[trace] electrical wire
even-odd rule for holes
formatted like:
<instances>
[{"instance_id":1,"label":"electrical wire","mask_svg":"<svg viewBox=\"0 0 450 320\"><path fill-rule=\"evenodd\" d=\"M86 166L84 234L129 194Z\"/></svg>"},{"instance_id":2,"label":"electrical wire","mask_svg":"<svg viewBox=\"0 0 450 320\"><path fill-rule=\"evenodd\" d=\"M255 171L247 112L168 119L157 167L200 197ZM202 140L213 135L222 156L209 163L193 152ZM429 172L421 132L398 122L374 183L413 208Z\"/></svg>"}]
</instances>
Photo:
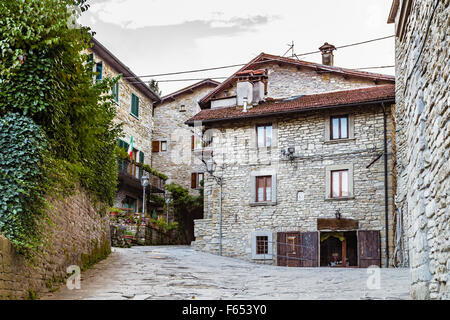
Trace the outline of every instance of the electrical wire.
<instances>
[{"instance_id":1,"label":"electrical wire","mask_svg":"<svg viewBox=\"0 0 450 320\"><path fill-rule=\"evenodd\" d=\"M199 81L207 79L217 80L226 79L230 77L224 76L220 77L215 77L195 78L173 79L169 79L155 80L157 82L174 82L193 81ZM395 67L395 65L391 65L389 66L367 67L361 68L351 68L349 69L359 70L376 69L387 68L391 68ZM153 81L151 80L147 81L141 81L144 83L149 83ZM137 84L142 82L128 82L131 84Z\"/></svg>"},{"instance_id":2,"label":"electrical wire","mask_svg":"<svg viewBox=\"0 0 450 320\"><path fill-rule=\"evenodd\" d=\"M247 65L249 63L244 63L242 64L236 64L216 67L181 71L166 73L153 74L149 75L145 75L134 77L124 77L123 79L143 78L154 77L183 74L190 73L202 72L207 71L224 69L243 66ZM371 42L387 39L395 36L396 35L387 36L360 42L339 46L335 48L338 49L343 48L364 44ZM320 51L316 51L299 54L292 55L297 57L302 56L318 53L322 52ZM269 62L272 60L266 60L263 62Z\"/></svg>"}]
</instances>

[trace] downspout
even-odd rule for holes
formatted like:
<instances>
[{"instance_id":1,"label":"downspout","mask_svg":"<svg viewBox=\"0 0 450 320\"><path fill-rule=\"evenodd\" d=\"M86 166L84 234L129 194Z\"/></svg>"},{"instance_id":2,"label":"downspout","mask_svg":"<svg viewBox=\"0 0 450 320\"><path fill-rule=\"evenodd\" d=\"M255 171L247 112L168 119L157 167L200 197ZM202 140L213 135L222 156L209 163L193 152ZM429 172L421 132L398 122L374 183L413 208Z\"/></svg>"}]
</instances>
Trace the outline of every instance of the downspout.
<instances>
[{"instance_id":1,"label":"downspout","mask_svg":"<svg viewBox=\"0 0 450 320\"><path fill-rule=\"evenodd\" d=\"M385 243L386 249L385 253L386 257L386 267L389 268L389 237L388 210L389 212L388 205L388 174L387 169L388 171L387 152L387 133L386 129L387 125L387 120L386 109L383 101L381 104L383 108L383 117L384 151L384 178L385 200L385 228L386 226L385 235Z\"/></svg>"}]
</instances>

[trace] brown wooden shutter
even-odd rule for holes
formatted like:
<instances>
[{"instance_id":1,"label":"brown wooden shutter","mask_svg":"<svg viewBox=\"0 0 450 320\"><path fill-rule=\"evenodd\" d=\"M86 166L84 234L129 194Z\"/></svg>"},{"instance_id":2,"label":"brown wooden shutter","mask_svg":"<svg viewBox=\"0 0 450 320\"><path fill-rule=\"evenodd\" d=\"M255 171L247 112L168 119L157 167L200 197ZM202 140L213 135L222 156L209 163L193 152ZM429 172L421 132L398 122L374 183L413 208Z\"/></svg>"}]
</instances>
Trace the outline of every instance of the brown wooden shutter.
<instances>
[{"instance_id":1,"label":"brown wooden shutter","mask_svg":"<svg viewBox=\"0 0 450 320\"><path fill-rule=\"evenodd\" d=\"M358 264L360 268L366 268L373 265L381 266L380 241L380 232L377 230L373 230L369 231L365 230L359 230L358 233Z\"/></svg>"},{"instance_id":2,"label":"brown wooden shutter","mask_svg":"<svg viewBox=\"0 0 450 320\"><path fill-rule=\"evenodd\" d=\"M152 141L152 152L159 152L159 141Z\"/></svg>"},{"instance_id":3,"label":"brown wooden shutter","mask_svg":"<svg viewBox=\"0 0 450 320\"><path fill-rule=\"evenodd\" d=\"M300 267L318 267L318 232L304 232L300 233L299 242L299 247Z\"/></svg>"},{"instance_id":4,"label":"brown wooden shutter","mask_svg":"<svg viewBox=\"0 0 450 320\"><path fill-rule=\"evenodd\" d=\"M194 150L195 148L195 137L193 134L191 137L191 150Z\"/></svg>"},{"instance_id":5,"label":"brown wooden shutter","mask_svg":"<svg viewBox=\"0 0 450 320\"><path fill-rule=\"evenodd\" d=\"M286 266L287 264L286 259L287 253L286 234L287 233L279 232L277 234L277 265L280 266Z\"/></svg>"},{"instance_id":6,"label":"brown wooden shutter","mask_svg":"<svg viewBox=\"0 0 450 320\"><path fill-rule=\"evenodd\" d=\"M197 173L192 173L191 176L191 188L195 189L197 186Z\"/></svg>"}]
</instances>

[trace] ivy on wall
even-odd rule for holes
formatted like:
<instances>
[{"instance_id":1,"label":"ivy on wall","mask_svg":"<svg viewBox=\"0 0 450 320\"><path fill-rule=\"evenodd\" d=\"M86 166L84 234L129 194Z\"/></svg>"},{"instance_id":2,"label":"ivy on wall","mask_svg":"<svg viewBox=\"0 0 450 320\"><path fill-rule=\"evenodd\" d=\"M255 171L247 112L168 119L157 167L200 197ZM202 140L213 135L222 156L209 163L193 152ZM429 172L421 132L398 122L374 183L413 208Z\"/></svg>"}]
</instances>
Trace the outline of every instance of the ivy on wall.
<instances>
[{"instance_id":1,"label":"ivy on wall","mask_svg":"<svg viewBox=\"0 0 450 320\"><path fill-rule=\"evenodd\" d=\"M0 232L10 239L16 247L28 248L33 246L38 234L35 225L35 215L43 212L44 202L41 190L44 178L42 169L43 155L46 144L44 134L40 128L29 118L14 113L10 113L0 118L0 195Z\"/></svg>"},{"instance_id":2,"label":"ivy on wall","mask_svg":"<svg viewBox=\"0 0 450 320\"><path fill-rule=\"evenodd\" d=\"M88 59L87 51L93 34L89 28L73 26L75 12L87 10L86 0L8 0L0 3L0 25L0 116L2 120L1 151L1 167L0 232L5 234L18 248L32 246L32 241L27 241L28 236L37 237L36 221L31 215L38 216L45 206L44 197L60 189L56 187L80 184L94 199L112 206L117 186L117 158L115 153L116 143L122 128L112 122L117 112L111 93L113 85L119 78L95 81L94 62Z\"/></svg>"}]
</instances>

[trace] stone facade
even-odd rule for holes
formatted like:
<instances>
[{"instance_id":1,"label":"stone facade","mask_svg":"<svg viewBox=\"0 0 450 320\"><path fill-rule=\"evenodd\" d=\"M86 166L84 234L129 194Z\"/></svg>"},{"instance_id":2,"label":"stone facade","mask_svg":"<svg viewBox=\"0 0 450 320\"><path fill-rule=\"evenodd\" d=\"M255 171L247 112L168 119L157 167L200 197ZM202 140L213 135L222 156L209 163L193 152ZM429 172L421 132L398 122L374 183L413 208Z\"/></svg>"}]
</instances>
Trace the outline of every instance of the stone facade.
<instances>
[{"instance_id":1,"label":"stone facade","mask_svg":"<svg viewBox=\"0 0 450 320\"><path fill-rule=\"evenodd\" d=\"M298 95L305 95L349 89L353 89L374 86L375 84L372 79L366 79L359 77L352 77L342 74L327 72L318 72L306 67L300 68L288 65L280 65L276 63L267 62L263 64L258 64L258 67L267 69L268 75L268 92L267 96L275 99L280 98L285 98ZM230 87L223 90L216 95L217 98L236 95L236 82ZM393 83L392 81L380 80L376 83L381 84Z\"/></svg>"},{"instance_id":2,"label":"stone facade","mask_svg":"<svg viewBox=\"0 0 450 320\"><path fill-rule=\"evenodd\" d=\"M151 164L152 160L151 143L154 123L153 116L153 105L155 101L151 99L144 93L142 88L135 84L138 79L125 79L123 76L119 81L118 89L117 114L114 122L122 124L123 135L120 139L129 144L132 136L133 138L133 147L137 151L136 162L140 160L139 155L140 151L144 153L144 164ZM142 188L128 188L123 185L119 185L119 189L114 202L114 206L119 207L124 207L124 201L126 197L136 200L136 209L142 206ZM89 53L94 53L94 61L97 63L102 62L103 67L102 78L108 78L117 77L121 72L106 62L105 53L97 54L97 50L95 46ZM138 118L131 113L132 98L132 94L136 95L139 99L139 107ZM139 178L139 170L135 169L135 178Z\"/></svg>"},{"instance_id":3,"label":"stone facade","mask_svg":"<svg viewBox=\"0 0 450 320\"><path fill-rule=\"evenodd\" d=\"M258 231L267 231L273 234L272 239L276 239L276 232L299 231L317 231L317 218L333 218L337 208L341 211L342 217L359 220L359 230L379 230L381 237L381 258L384 265L385 257L384 167L382 157L369 168L365 168L383 149L383 112L379 106L346 109L338 111L354 115L354 139L339 142L327 141L324 136L327 119L331 114L320 112L313 112L298 116L264 119L262 123L271 123L275 129L273 147L262 151L254 147L255 121L248 121L230 126L213 126L216 131L214 139L226 149L213 145L214 153L225 157L214 156L215 161L226 166L216 174L223 177L223 255L237 257L251 260L252 252L252 233ZM219 188L215 181L207 174L205 185L205 219L195 221L195 249L214 253L218 253ZM330 199L327 192L327 168L338 165L351 166L353 173L353 195L345 200ZM272 187L276 189L276 205L258 206L251 202L251 177L253 173L260 175L276 175ZM281 158L281 150L295 145L295 152L302 156L292 161ZM392 229L392 192L389 196L389 228ZM389 174L389 184L391 187L391 160L389 156L388 166ZM392 256L392 232L389 233L389 251ZM231 158L225 155L237 155L239 158ZM391 117L389 116L387 125L391 126ZM274 254L271 262L276 262ZM303 193L299 200L298 192ZM276 252L275 244L271 251Z\"/></svg>"},{"instance_id":4,"label":"stone facade","mask_svg":"<svg viewBox=\"0 0 450 320\"><path fill-rule=\"evenodd\" d=\"M53 209L51 217L54 225L50 226L45 223L46 232L51 243L46 249L46 254L36 254L36 261L31 263L22 256L17 254L9 241L0 235L0 299L23 299L38 298L48 292L52 292L60 286L65 284L67 276L67 267L71 265L78 265L82 270L110 254L110 240L109 215L105 209L101 210L94 207L85 193L79 190L75 195L64 200L52 200Z\"/></svg>"},{"instance_id":5,"label":"stone facade","mask_svg":"<svg viewBox=\"0 0 450 320\"><path fill-rule=\"evenodd\" d=\"M154 152L152 156L152 167L161 172L164 172L169 178L166 183L173 182L184 187L194 195L198 195L198 190L191 188L191 174L194 172L203 173L204 166L196 155L192 148L192 141L193 129L184 123L200 111L198 101L213 89L218 84L211 81L199 86L192 85L193 90L182 89L180 94L169 98L171 95L162 98L162 103L155 107L154 117L153 138L154 141L167 141L167 151L163 152ZM194 145L195 149L201 149L201 131L195 137ZM182 110L180 106L185 106Z\"/></svg>"},{"instance_id":6,"label":"stone facade","mask_svg":"<svg viewBox=\"0 0 450 320\"><path fill-rule=\"evenodd\" d=\"M314 111L287 116L275 116L222 123L204 123L206 127L214 132L212 151L217 167L215 175L223 177L222 216L222 255L237 257L257 262L276 263L276 246L277 232L299 231L304 232L317 231L317 218L334 218L336 210L340 210L342 217L359 220L359 230L380 230L381 265L386 266L386 227L389 231L389 257L393 251L393 236L392 153L388 151L388 226L385 225L384 161L382 156L384 143L383 110L379 104L334 109L334 111ZM263 67L268 69L268 85L266 98L284 98L300 95L369 87L376 85L373 79L364 79L332 73L319 73L308 68L300 68L274 63L265 63ZM195 249L218 254L219 242L219 186L210 175L205 175L205 219L195 221ZM350 197L338 200L329 198L329 173L337 168L345 168L350 170L352 192ZM258 205L252 201L254 190L254 176L272 176L272 197L277 200L265 205ZM330 115L347 114L351 125L349 139L338 141L329 141ZM273 241L268 260L254 260L254 235L263 232ZM268 148L256 148L256 124L272 124L272 146ZM386 105L388 150L391 150L392 117L390 113L390 105ZM292 161L282 157L282 150L295 146L296 158ZM236 94L229 86L216 93L215 98Z\"/></svg>"},{"instance_id":7,"label":"stone facade","mask_svg":"<svg viewBox=\"0 0 450 320\"><path fill-rule=\"evenodd\" d=\"M450 208L450 97L449 91L450 77L449 24L450 12L448 0L436 1L394 1L389 22L396 22L397 37L396 42L396 121L397 133L396 137L397 159L396 167L398 184L396 196L397 213L403 215L404 243L409 252L409 260L412 281L411 292L412 297L418 299L450 299L449 275L450 271ZM409 16L404 15L401 6L411 5Z\"/></svg>"}]
</instances>

